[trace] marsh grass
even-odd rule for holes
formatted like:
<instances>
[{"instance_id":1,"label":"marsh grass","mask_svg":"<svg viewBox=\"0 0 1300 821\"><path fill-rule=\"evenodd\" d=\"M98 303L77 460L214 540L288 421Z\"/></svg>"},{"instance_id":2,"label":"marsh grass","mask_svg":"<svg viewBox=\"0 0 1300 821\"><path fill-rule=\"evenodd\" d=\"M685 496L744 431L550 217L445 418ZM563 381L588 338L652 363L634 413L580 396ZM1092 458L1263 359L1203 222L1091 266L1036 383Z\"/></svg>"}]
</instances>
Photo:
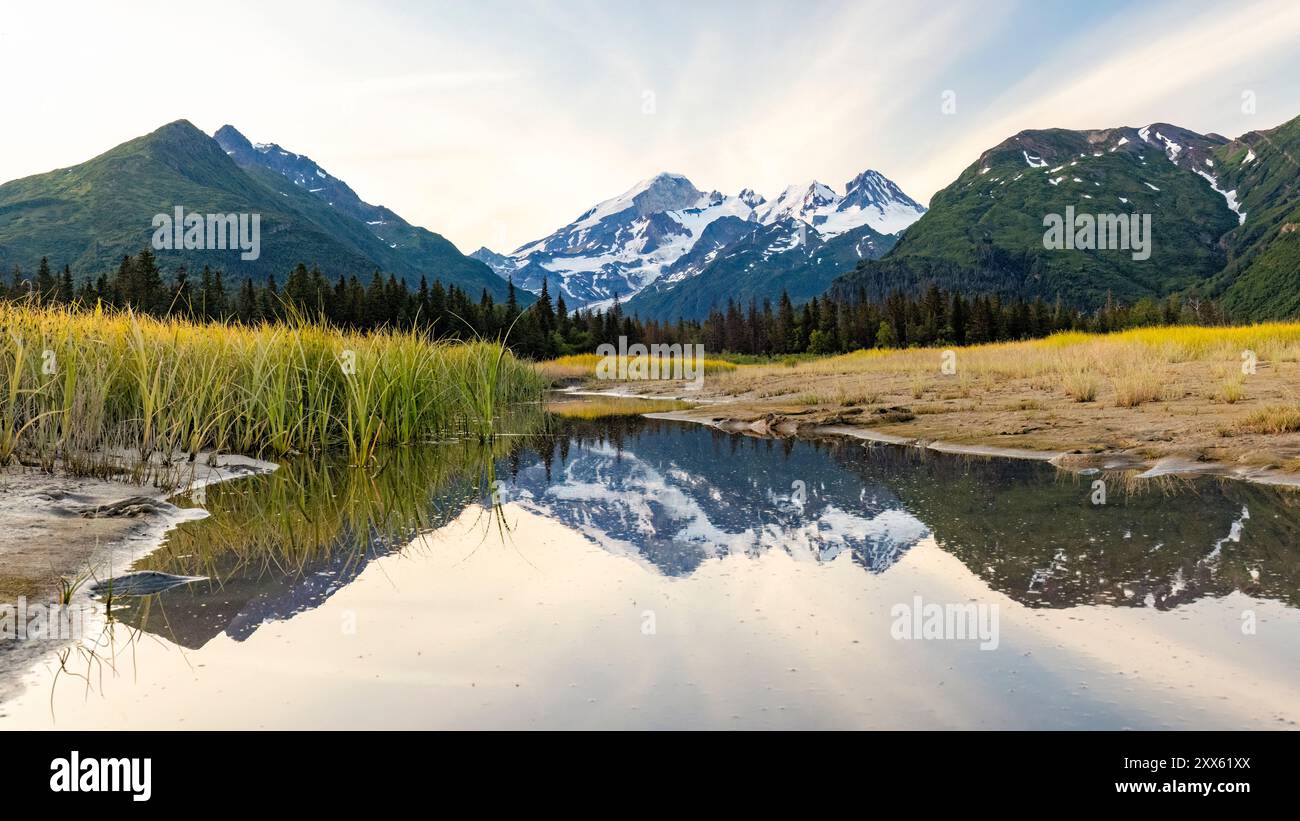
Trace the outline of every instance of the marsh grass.
<instances>
[{"instance_id":1,"label":"marsh grass","mask_svg":"<svg viewBox=\"0 0 1300 821\"><path fill-rule=\"evenodd\" d=\"M1267 434L1280 434L1300 431L1300 405L1272 405L1255 410L1240 422L1241 429L1247 432Z\"/></svg>"},{"instance_id":2,"label":"marsh grass","mask_svg":"<svg viewBox=\"0 0 1300 821\"><path fill-rule=\"evenodd\" d=\"M910 381L909 390L910 394L913 399L920 399L925 395L927 382L926 375L920 372L912 374Z\"/></svg>"},{"instance_id":3,"label":"marsh grass","mask_svg":"<svg viewBox=\"0 0 1300 821\"><path fill-rule=\"evenodd\" d=\"M1228 404L1234 404L1241 401L1245 398L1245 377L1241 374L1236 374L1222 379L1215 394L1212 398Z\"/></svg>"},{"instance_id":4,"label":"marsh grass","mask_svg":"<svg viewBox=\"0 0 1300 821\"><path fill-rule=\"evenodd\" d=\"M0 466L16 459L49 467L56 460L75 473L106 473L195 457L202 449L272 456L342 448L357 465L371 458L378 447L467 434L486 440L496 433L503 409L512 403L539 400L543 382L534 370L494 342L444 343L413 331L383 330L362 336L306 321L252 327L156 319L127 312L77 311L0 302Z\"/></svg>"},{"instance_id":5,"label":"marsh grass","mask_svg":"<svg viewBox=\"0 0 1300 821\"><path fill-rule=\"evenodd\" d=\"M855 392L842 391L836 395L836 404L843 406L869 406L879 403L881 399L881 395L877 390L868 389Z\"/></svg>"},{"instance_id":6,"label":"marsh grass","mask_svg":"<svg viewBox=\"0 0 1300 821\"><path fill-rule=\"evenodd\" d=\"M63 605L70 605L78 592L92 577L91 571L87 569L71 577L65 576L59 576L56 580L56 603Z\"/></svg>"},{"instance_id":7,"label":"marsh grass","mask_svg":"<svg viewBox=\"0 0 1300 821\"><path fill-rule=\"evenodd\" d=\"M1164 393L1163 385L1158 376L1152 373L1134 370L1114 378L1115 402L1116 406L1126 408L1135 408L1145 403L1162 401Z\"/></svg>"},{"instance_id":8,"label":"marsh grass","mask_svg":"<svg viewBox=\"0 0 1300 821\"><path fill-rule=\"evenodd\" d=\"M1068 371L1062 378L1062 386L1065 394L1075 402L1091 402L1096 399L1100 389L1100 381L1096 375L1085 370Z\"/></svg>"}]
</instances>

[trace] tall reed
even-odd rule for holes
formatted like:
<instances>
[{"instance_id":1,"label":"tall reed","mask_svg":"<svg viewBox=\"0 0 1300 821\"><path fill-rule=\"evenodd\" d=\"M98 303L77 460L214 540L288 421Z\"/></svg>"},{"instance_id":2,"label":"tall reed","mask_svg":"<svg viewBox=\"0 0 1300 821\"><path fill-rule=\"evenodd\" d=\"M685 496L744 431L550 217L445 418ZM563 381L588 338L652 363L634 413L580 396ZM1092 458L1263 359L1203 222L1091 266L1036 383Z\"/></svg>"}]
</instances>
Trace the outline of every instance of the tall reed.
<instances>
[{"instance_id":1,"label":"tall reed","mask_svg":"<svg viewBox=\"0 0 1300 821\"><path fill-rule=\"evenodd\" d=\"M195 456L203 449L267 456L342 448L355 464L369 459L377 446L466 435L485 440L497 433L501 409L507 403L540 400L543 382L532 368L495 343L445 344L413 331L385 330L362 336L300 319L286 325L241 326L156 319L127 312L81 311L0 302L0 466L16 458L44 463L56 459L75 470L104 469L107 454L135 465Z\"/></svg>"}]
</instances>

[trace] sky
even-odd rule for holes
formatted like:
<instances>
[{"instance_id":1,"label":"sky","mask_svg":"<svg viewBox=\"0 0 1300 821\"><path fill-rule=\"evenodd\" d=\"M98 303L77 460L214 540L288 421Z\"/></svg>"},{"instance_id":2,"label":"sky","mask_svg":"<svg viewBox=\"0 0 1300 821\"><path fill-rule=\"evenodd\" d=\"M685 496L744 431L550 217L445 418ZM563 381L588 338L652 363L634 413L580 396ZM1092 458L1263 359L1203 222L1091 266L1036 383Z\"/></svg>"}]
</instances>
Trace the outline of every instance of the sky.
<instances>
[{"instance_id":1,"label":"sky","mask_svg":"<svg viewBox=\"0 0 1300 821\"><path fill-rule=\"evenodd\" d=\"M697 0L398 2L221 2L22 3L0 0L0 111L0 181L76 164L173 120L187 119L209 134L229 122L255 142L273 142L310 157L361 195L447 237L467 253L483 245L506 252L548 234L595 205L662 171L685 174L699 189L735 193L748 186L772 198L788 185L816 179L843 193L844 182L869 167L882 172L923 204L991 146L1025 128L1096 128L1164 122L1227 136L1278 125L1300 114L1300 2L1285 0L1139 2L981 0L964 2Z\"/></svg>"}]
</instances>

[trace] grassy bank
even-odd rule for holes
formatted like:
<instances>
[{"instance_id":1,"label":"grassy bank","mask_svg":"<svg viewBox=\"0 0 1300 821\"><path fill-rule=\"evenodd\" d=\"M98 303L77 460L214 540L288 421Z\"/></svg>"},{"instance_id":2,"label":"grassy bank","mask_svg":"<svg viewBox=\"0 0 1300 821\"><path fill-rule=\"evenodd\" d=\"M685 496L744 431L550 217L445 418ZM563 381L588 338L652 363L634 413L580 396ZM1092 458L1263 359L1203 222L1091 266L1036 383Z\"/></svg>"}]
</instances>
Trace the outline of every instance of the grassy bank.
<instances>
[{"instance_id":1,"label":"grassy bank","mask_svg":"<svg viewBox=\"0 0 1300 821\"><path fill-rule=\"evenodd\" d=\"M379 444L404 444L453 434L490 438L506 405L539 399L542 383L531 367L490 343L459 344L436 342L414 332L382 331L360 336L317 324L243 326L154 319L126 313L77 311L0 302L0 465L18 459L51 467L57 463L74 472L97 473L123 462L145 466L158 457L212 450L271 456L304 451L344 450L354 462L365 461Z\"/></svg>"},{"instance_id":2,"label":"grassy bank","mask_svg":"<svg viewBox=\"0 0 1300 821\"><path fill-rule=\"evenodd\" d=\"M1163 399L1176 369L1197 380L1207 402L1240 400L1251 377L1280 363L1300 363L1300 323L1274 323L1239 327L1198 327L1184 326L1143 328L1112 334L1064 333L1038 340L954 348L874 349L787 365L744 366L712 383L715 390L732 395L754 391L767 396L781 395L791 376L815 387L830 378L839 383L851 382L854 376L903 376L913 397L958 394L962 399L993 391L1005 380L1028 380L1039 393L1063 395L1080 402L1104 401L1127 407ZM863 393L860 389L841 395L832 391L821 397L825 404L849 404ZM1243 373L1242 364L1251 355L1256 365L1256 374ZM953 352L949 367L944 371L944 353ZM860 385L870 395L870 384Z\"/></svg>"},{"instance_id":3,"label":"grassy bank","mask_svg":"<svg viewBox=\"0 0 1300 821\"><path fill-rule=\"evenodd\" d=\"M698 397L725 402L696 408L699 415L749 421L780 416L792 424L842 423L860 425L904 438L1053 451L1124 452L1146 459L1171 456L1300 470L1300 323L1273 323L1235 327L1178 326L1145 328L1110 334L1064 333L1037 340L948 348L873 349L809 360L742 365L708 375ZM642 381L628 387L640 394L677 394L681 384Z\"/></svg>"}]
</instances>

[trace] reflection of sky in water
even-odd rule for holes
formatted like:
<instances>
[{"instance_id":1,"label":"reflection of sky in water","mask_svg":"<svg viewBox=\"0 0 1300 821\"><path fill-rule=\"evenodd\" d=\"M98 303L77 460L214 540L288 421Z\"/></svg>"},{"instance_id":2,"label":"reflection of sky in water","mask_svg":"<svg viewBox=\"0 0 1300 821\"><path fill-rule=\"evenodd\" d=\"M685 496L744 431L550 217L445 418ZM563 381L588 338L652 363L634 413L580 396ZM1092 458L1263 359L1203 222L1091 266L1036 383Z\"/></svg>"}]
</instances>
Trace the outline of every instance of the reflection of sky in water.
<instances>
[{"instance_id":1,"label":"reflection of sky in water","mask_svg":"<svg viewBox=\"0 0 1300 821\"><path fill-rule=\"evenodd\" d=\"M932 537L990 588L1032 608L1096 604L1166 610L1237 591L1296 604L1300 559L1296 554L1298 494L1236 482L1149 483L1126 493L1118 480L1104 509L1089 505L1090 481L1081 482L1038 463L921 454L913 449L866 447L851 441L778 441L723 434L703 427L625 419L618 423L571 423L567 433L535 439L495 463L499 498L569 528L612 555L630 558L646 572L682 578L728 556L757 557L772 550L801 563L827 564L844 555L862 573L888 573L919 542ZM338 530L328 547L300 563L275 560L236 566L225 563L219 538L215 557L196 566L177 557L195 554L186 534L203 535L224 521L234 544L280 510L263 511L245 524L236 503L286 484L294 506L300 505L290 469L212 492L215 518L187 526L143 564L154 570L213 578L125 606L122 618L164 633L186 647L199 647L220 633L242 642L263 626L320 606L363 573L372 560L388 555L437 523L410 521L376 510ZM436 448L424 458L383 468L389 488L414 495L408 507L436 509L441 522L483 496L476 466L429 497L427 461L441 458ZM337 483L357 480L359 472L344 470L304 491L307 519L323 519L311 506L322 499L349 507ZM276 555L274 539L265 553Z\"/></svg>"},{"instance_id":2,"label":"reflection of sky in water","mask_svg":"<svg viewBox=\"0 0 1300 821\"><path fill-rule=\"evenodd\" d=\"M475 727L1291 727L1300 714L1298 494L1239 483L1206 481L1112 487L1106 508L1088 505L1090 485L1040 464L943 456L847 441L776 441L729 435L697 426L624 420L577 424L496 457L491 478L482 459L449 465L446 452L406 453L369 470L287 464L278 473L210 490L211 518L185 525L139 567L209 579L122 604L119 626L153 635L114 649L132 660L132 675L113 677L90 699L77 686L25 696L0 726L48 727L52 704L62 726ZM1000 607L1001 640L993 653L960 641L897 642L889 637L890 608L916 596L931 602L980 602ZM495 478L509 531L477 504ZM1260 633L1242 634L1245 611L1258 614ZM656 615L656 633L641 632L647 611Z\"/></svg>"}]
</instances>

